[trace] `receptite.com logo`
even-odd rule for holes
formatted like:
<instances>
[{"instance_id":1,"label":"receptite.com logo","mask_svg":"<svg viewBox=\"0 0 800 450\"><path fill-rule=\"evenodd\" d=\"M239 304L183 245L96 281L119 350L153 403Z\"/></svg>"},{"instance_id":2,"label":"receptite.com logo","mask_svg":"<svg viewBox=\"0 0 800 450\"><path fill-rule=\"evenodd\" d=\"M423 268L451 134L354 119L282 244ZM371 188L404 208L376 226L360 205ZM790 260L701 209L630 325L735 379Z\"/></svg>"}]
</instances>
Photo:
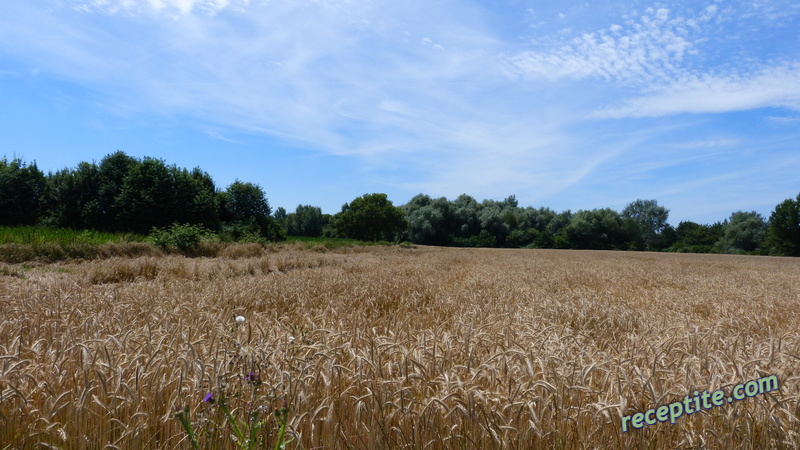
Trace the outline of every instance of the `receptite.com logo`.
<instances>
[{"instance_id":1,"label":"receptite.com logo","mask_svg":"<svg viewBox=\"0 0 800 450\"><path fill-rule=\"evenodd\" d=\"M648 425L654 425L659 422L669 421L673 425L682 414L692 414L702 410L722 406L727 403L731 403L761 394L779 389L779 381L775 374L735 386L731 391L731 395L726 397L725 391L721 389L710 393L706 391L694 391L691 397L687 395L682 401L678 401L649 410L643 413L638 413L622 417L622 431L626 432L632 427L638 429Z\"/></svg>"}]
</instances>

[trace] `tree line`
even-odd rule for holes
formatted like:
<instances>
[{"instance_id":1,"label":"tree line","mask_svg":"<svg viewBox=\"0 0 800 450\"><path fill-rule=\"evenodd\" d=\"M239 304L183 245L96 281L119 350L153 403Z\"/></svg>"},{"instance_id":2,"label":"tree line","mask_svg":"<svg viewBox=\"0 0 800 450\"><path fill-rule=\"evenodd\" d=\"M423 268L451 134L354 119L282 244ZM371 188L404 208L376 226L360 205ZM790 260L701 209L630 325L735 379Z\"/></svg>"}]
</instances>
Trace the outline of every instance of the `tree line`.
<instances>
[{"instance_id":1,"label":"tree line","mask_svg":"<svg viewBox=\"0 0 800 450\"><path fill-rule=\"evenodd\" d=\"M756 212L736 211L727 219L708 225L685 221L674 227L667 222L669 211L654 200L638 199L630 203L620 212L607 208L587 210L556 212L548 208L520 207L513 195L502 201L486 200L479 202L467 195L461 195L452 202L444 198L433 199L421 193L403 206L408 222L406 236L413 242L441 245L575 249L630 250L715 253L764 254L800 256L800 194L795 201L790 199L778 205L768 220Z\"/></svg>"},{"instance_id":2,"label":"tree line","mask_svg":"<svg viewBox=\"0 0 800 450\"><path fill-rule=\"evenodd\" d=\"M709 225L685 221L674 227L667 222L669 211L654 200L636 199L619 212L609 208L556 212L549 208L521 207L513 195L503 200L478 200L464 193L453 200L419 194L404 205L394 206L385 194L366 194L343 205L341 211L333 215L323 214L319 206L299 205L291 214L280 206L273 214L265 194L260 186L238 180L223 190L217 188L209 174L198 168L187 170L154 158L135 159L120 151L104 157L99 164L82 162L76 167L44 175L36 166L17 159L0 161L0 225L38 224L44 226L145 233L177 222L200 225L232 240L264 239L281 241L285 236L344 237L372 241L402 241L428 245L484 247L630 250L715 253L761 254L800 256L800 194L777 205L768 219L755 212L736 211L729 218Z\"/></svg>"},{"instance_id":3,"label":"tree line","mask_svg":"<svg viewBox=\"0 0 800 450\"><path fill-rule=\"evenodd\" d=\"M271 209L261 186L236 180L224 190L218 189L209 174L198 168L190 170L167 164L162 160L148 157L137 159L119 151L103 158L99 164L82 162L75 168L69 168L44 175L35 164L26 164L19 159L0 160L0 225L39 225L53 227L148 234L155 228L166 228L175 223L194 224L222 234L234 240L246 238L284 239L283 231L271 216Z\"/></svg>"}]
</instances>

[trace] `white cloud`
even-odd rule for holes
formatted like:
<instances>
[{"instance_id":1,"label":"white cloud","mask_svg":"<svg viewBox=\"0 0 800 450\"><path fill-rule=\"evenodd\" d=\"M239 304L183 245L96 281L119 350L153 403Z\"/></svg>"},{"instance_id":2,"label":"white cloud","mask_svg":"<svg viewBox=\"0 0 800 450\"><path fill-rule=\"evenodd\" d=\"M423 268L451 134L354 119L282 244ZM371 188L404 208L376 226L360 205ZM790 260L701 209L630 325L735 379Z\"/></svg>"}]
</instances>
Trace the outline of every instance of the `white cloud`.
<instances>
[{"instance_id":1,"label":"white cloud","mask_svg":"<svg viewBox=\"0 0 800 450\"><path fill-rule=\"evenodd\" d=\"M715 139L709 139L699 140L675 144L675 147L685 149L704 149L734 146L741 143L741 139L717 138Z\"/></svg>"},{"instance_id":2,"label":"white cloud","mask_svg":"<svg viewBox=\"0 0 800 450\"><path fill-rule=\"evenodd\" d=\"M126 113L168 120L177 116L208 125L210 137L235 143L241 131L267 135L289 143L286 147L347 156L352 165L386 183L385 172L398 175L390 182L407 190L454 197L463 192L499 199L513 193L530 202L598 179L610 185L628 176L646 176L675 163L644 158L635 170L620 163L645 149L710 148L736 146L735 137L724 133L687 137L678 125L667 132L647 128L636 136L630 122L587 119L587 111L598 111L593 118L657 117L684 112L719 112L774 106L798 109L799 65L732 58L721 63L710 56L703 40L713 38L707 28L735 15L722 2L690 14L679 7L647 9L644 14L620 16L615 4L605 8L615 12L583 23L576 8L537 12L533 28L504 29L477 8L448 2L369 0L98 0L73 2L47 13L32 2L11 3L9 15L0 18L0 57L22 63L18 71L33 70L85 90L105 105L120 105ZM520 37L528 33L549 36L535 43ZM669 144L676 134L687 143Z\"/></svg>"},{"instance_id":3,"label":"white cloud","mask_svg":"<svg viewBox=\"0 0 800 450\"><path fill-rule=\"evenodd\" d=\"M792 126L800 124L800 116L770 116L766 118L769 122L777 125L788 126Z\"/></svg>"},{"instance_id":4,"label":"white cloud","mask_svg":"<svg viewBox=\"0 0 800 450\"><path fill-rule=\"evenodd\" d=\"M680 62L692 45L679 28L682 19L668 21L669 11L664 8L642 16L638 22L628 23L626 27L615 24L606 29L584 34L554 51L525 51L508 58L508 63L514 72L528 80L545 79L549 80L599 78L611 81L643 82L655 79L664 79L674 75L676 63Z\"/></svg>"},{"instance_id":5,"label":"white cloud","mask_svg":"<svg viewBox=\"0 0 800 450\"><path fill-rule=\"evenodd\" d=\"M122 11L133 14L138 14L151 12L158 13L170 13L177 12L181 15L185 15L194 12L200 12L213 14L230 6L230 0L92 0L90 1L81 1L77 2L73 5L73 9L84 12L99 12L109 14L116 14ZM241 4L246 5L250 0L238 0Z\"/></svg>"},{"instance_id":6,"label":"white cloud","mask_svg":"<svg viewBox=\"0 0 800 450\"><path fill-rule=\"evenodd\" d=\"M728 64L715 68L697 64L710 62L708 55L699 56L702 50L715 50L709 47L708 39L724 40L724 36L716 36L720 29L718 23L711 26L712 22L731 21L735 13L728 10L724 19L720 18L720 6L712 4L694 13L676 14L665 8L649 8L635 20L627 20L624 26L615 24L582 35L555 49L522 51L506 59L510 73L528 82L598 80L609 83L608 87L621 89L628 97L614 100L588 116L594 118L655 117L684 113L720 113L771 107L800 109L800 63L791 60L782 62L768 61L758 62L739 49L725 55L740 64ZM769 16L777 6L752 5L744 10ZM738 34L741 23L730 23L728 29Z\"/></svg>"},{"instance_id":7,"label":"white cloud","mask_svg":"<svg viewBox=\"0 0 800 450\"><path fill-rule=\"evenodd\" d=\"M703 13L702 20L709 20L717 13L718 9L719 9L717 5L710 5L704 9Z\"/></svg>"},{"instance_id":8,"label":"white cloud","mask_svg":"<svg viewBox=\"0 0 800 450\"><path fill-rule=\"evenodd\" d=\"M723 76L707 75L678 80L639 97L628 100L619 105L599 111L593 115L598 118L643 117L654 117L684 113L720 113L770 107L780 107L800 111L800 64L796 63L774 68L764 68L759 72L742 76L733 75Z\"/></svg>"},{"instance_id":9,"label":"white cloud","mask_svg":"<svg viewBox=\"0 0 800 450\"><path fill-rule=\"evenodd\" d=\"M445 48L441 45L436 43L431 39L427 37L426 37L421 40L421 44L427 47L431 47L438 50L442 50Z\"/></svg>"}]
</instances>

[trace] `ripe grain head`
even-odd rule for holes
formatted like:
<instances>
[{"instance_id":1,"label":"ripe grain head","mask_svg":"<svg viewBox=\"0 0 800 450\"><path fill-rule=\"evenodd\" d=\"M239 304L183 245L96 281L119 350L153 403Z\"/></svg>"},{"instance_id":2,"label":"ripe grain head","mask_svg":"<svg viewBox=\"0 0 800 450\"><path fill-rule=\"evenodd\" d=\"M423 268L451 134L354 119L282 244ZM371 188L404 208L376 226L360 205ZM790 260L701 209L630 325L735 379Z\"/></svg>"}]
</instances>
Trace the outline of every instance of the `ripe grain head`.
<instances>
[{"instance_id":1,"label":"ripe grain head","mask_svg":"<svg viewBox=\"0 0 800 450\"><path fill-rule=\"evenodd\" d=\"M223 250L218 258L153 257L117 258L59 265L59 270L24 270L11 264L0 278L0 441L27 448L39 443L67 447L186 447L185 433L173 416L176 407L191 406L193 420L208 445L234 446L220 410L201 401L208 392L227 396L234 414L246 414L259 408L268 413L286 399L290 407L290 433L302 447L567 448L704 445L709 448L789 447L798 444L798 373L800 301L800 263L794 259L641 253L373 247L320 252L293 244L270 250ZM622 434L619 417L681 399L696 390L716 390L766 375L776 373L782 384L779 392L681 418L677 425L662 424ZM264 428L265 439L274 439L274 421ZM232 320L238 314L248 318L243 325ZM251 371L263 384L254 385Z\"/></svg>"}]
</instances>

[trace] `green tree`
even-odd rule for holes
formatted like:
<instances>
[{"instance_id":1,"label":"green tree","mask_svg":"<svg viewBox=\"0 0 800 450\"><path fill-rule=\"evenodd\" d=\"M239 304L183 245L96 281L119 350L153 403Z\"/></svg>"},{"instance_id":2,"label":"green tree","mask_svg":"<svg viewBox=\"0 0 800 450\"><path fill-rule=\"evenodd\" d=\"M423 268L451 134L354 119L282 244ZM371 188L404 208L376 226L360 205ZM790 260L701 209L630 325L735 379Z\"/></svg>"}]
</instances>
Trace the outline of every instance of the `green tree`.
<instances>
[{"instance_id":1,"label":"green tree","mask_svg":"<svg viewBox=\"0 0 800 450\"><path fill-rule=\"evenodd\" d=\"M557 235L568 227L572 219L573 215L569 209L560 213L553 215L547 223L545 230L546 231L553 236Z\"/></svg>"},{"instance_id":2,"label":"green tree","mask_svg":"<svg viewBox=\"0 0 800 450\"><path fill-rule=\"evenodd\" d=\"M725 226L722 238L717 241L716 246L722 251L728 253L735 253L752 252L758 249L764 241L767 225L763 217L755 211L749 212L737 211L732 214L729 221Z\"/></svg>"},{"instance_id":3,"label":"green tree","mask_svg":"<svg viewBox=\"0 0 800 450\"><path fill-rule=\"evenodd\" d=\"M50 173L47 178L48 194L48 216L45 223L51 226L78 229L86 229L97 228L100 215L100 208L98 198L100 183L99 169L94 163L82 162L74 169L64 169L54 173Z\"/></svg>"},{"instance_id":4,"label":"green tree","mask_svg":"<svg viewBox=\"0 0 800 450\"><path fill-rule=\"evenodd\" d=\"M146 234L152 227L165 228L176 222L202 226L212 229L219 229L219 200L216 195L213 181L209 175L198 168L190 171L173 166L167 166L163 160L147 157L130 167L124 178L114 205L118 229Z\"/></svg>"},{"instance_id":5,"label":"green tree","mask_svg":"<svg viewBox=\"0 0 800 450\"><path fill-rule=\"evenodd\" d=\"M531 245L538 236L539 232L534 228L529 228L528 230L516 229L510 232L506 239L506 247L519 248L529 246L536 247L536 245Z\"/></svg>"},{"instance_id":6,"label":"green tree","mask_svg":"<svg viewBox=\"0 0 800 450\"><path fill-rule=\"evenodd\" d=\"M146 234L154 227L161 228L168 227L174 222L178 221L172 199L175 194L176 184L169 167L160 159L147 157L130 168L123 181L120 192L114 205L118 208L117 227L122 230Z\"/></svg>"},{"instance_id":7,"label":"green tree","mask_svg":"<svg viewBox=\"0 0 800 450\"><path fill-rule=\"evenodd\" d=\"M283 231L270 215L271 211L268 201L262 188L256 184L235 180L221 196L220 205L224 212L222 219L227 223L229 232L235 239L239 239L242 235L255 233L269 240L284 240L285 236Z\"/></svg>"},{"instance_id":8,"label":"green tree","mask_svg":"<svg viewBox=\"0 0 800 450\"><path fill-rule=\"evenodd\" d=\"M788 199L776 206L770 217L767 233L767 241L772 253L777 255L792 256L800 256L800 193L795 200Z\"/></svg>"},{"instance_id":9,"label":"green tree","mask_svg":"<svg viewBox=\"0 0 800 450\"><path fill-rule=\"evenodd\" d=\"M394 206L388 199L386 194L375 193L362 195L351 202L343 205L341 212L334 217L334 226L339 234L346 237L370 241L387 240L393 240L395 234L404 231L407 225L404 213L400 208Z\"/></svg>"},{"instance_id":10,"label":"green tree","mask_svg":"<svg viewBox=\"0 0 800 450\"><path fill-rule=\"evenodd\" d=\"M172 171L176 186L175 196L172 200L174 206L178 212L179 220L185 223L201 225L211 230L218 231L220 227L220 207L215 185L210 175L199 168L194 168L191 172L184 169L179 169L173 166Z\"/></svg>"},{"instance_id":11,"label":"green tree","mask_svg":"<svg viewBox=\"0 0 800 450\"><path fill-rule=\"evenodd\" d=\"M285 226L288 235L296 236L317 237L321 236L324 225L325 225L321 208L309 205L298 205L294 213L288 214L285 220Z\"/></svg>"},{"instance_id":12,"label":"green tree","mask_svg":"<svg viewBox=\"0 0 800 450\"><path fill-rule=\"evenodd\" d=\"M548 208L541 208L537 209L530 207L523 208L517 207L508 207L504 214L504 221L510 232L506 238L504 246L514 248L520 247L533 248L551 248L554 244L552 235L547 229L549 223L557 214Z\"/></svg>"},{"instance_id":13,"label":"green tree","mask_svg":"<svg viewBox=\"0 0 800 450\"><path fill-rule=\"evenodd\" d=\"M467 242L467 245L471 247L484 247L493 248L499 246L496 237L492 233L487 230L480 230L482 231L478 234L470 237Z\"/></svg>"},{"instance_id":14,"label":"green tree","mask_svg":"<svg viewBox=\"0 0 800 450\"><path fill-rule=\"evenodd\" d=\"M667 220L669 212L666 208L659 206L656 200L646 200L639 199L628 204L623 210L621 214L624 219L633 219L639 226L639 231L641 234L641 240L648 250L655 250L660 248L660 234L667 226Z\"/></svg>"},{"instance_id":15,"label":"green tree","mask_svg":"<svg viewBox=\"0 0 800 450\"><path fill-rule=\"evenodd\" d=\"M131 168L137 165L139 161L121 151L117 151L103 158L98 167L98 191L95 199L97 203L97 215L89 222L89 227L102 230L111 231L118 230L120 225L119 216L122 207L117 202L117 198L120 194L126 177Z\"/></svg>"},{"instance_id":16,"label":"green tree","mask_svg":"<svg viewBox=\"0 0 800 450\"><path fill-rule=\"evenodd\" d=\"M408 215L409 215L417 210L429 205L434 201L431 197L425 194L420 193L409 200L410 201L400 208Z\"/></svg>"},{"instance_id":17,"label":"green tree","mask_svg":"<svg viewBox=\"0 0 800 450\"><path fill-rule=\"evenodd\" d=\"M447 233L447 218L443 211L431 205L427 205L415 210L407 216L408 226L406 233L407 239L411 242L428 245L446 245L448 237Z\"/></svg>"},{"instance_id":18,"label":"green tree","mask_svg":"<svg viewBox=\"0 0 800 450\"><path fill-rule=\"evenodd\" d=\"M227 208L230 219L235 222L245 222L254 217L259 218L265 218L270 216L271 210L268 201L262 188L255 184L237 180L227 188L228 201Z\"/></svg>"},{"instance_id":19,"label":"green tree","mask_svg":"<svg viewBox=\"0 0 800 450\"><path fill-rule=\"evenodd\" d=\"M10 161L4 158L0 161L0 225L33 225L39 221L43 211L46 186L46 181L44 175L37 167L36 163L26 164L20 159L16 158Z\"/></svg>"},{"instance_id":20,"label":"green tree","mask_svg":"<svg viewBox=\"0 0 800 450\"><path fill-rule=\"evenodd\" d=\"M617 212L609 208L604 209L586 210L579 211L572 216L569 224L565 229L571 248L588 249L627 249L627 237L625 233L623 220Z\"/></svg>"},{"instance_id":21,"label":"green tree","mask_svg":"<svg viewBox=\"0 0 800 450\"><path fill-rule=\"evenodd\" d=\"M167 165L161 160L149 158L139 161L119 151L104 158L99 166L92 163L82 162L74 169L65 169L48 176L48 192L49 216L46 224L79 229L110 229L146 233L153 227L164 227L176 222L201 225L212 230L219 230L219 206L214 183L209 174L197 168L190 171Z\"/></svg>"},{"instance_id":22,"label":"green tree","mask_svg":"<svg viewBox=\"0 0 800 450\"><path fill-rule=\"evenodd\" d=\"M622 219L622 234L626 236L627 242L626 249L633 251L652 250L652 247L649 248L645 243L644 234L641 230L642 225L634 219L629 217Z\"/></svg>"},{"instance_id":23,"label":"green tree","mask_svg":"<svg viewBox=\"0 0 800 450\"><path fill-rule=\"evenodd\" d=\"M669 251L678 252L707 253L711 252L715 250L714 245L723 236L725 224L720 221L712 225L703 225L688 221L682 221L675 230L674 243L670 246Z\"/></svg>"},{"instance_id":24,"label":"green tree","mask_svg":"<svg viewBox=\"0 0 800 450\"><path fill-rule=\"evenodd\" d=\"M481 230L481 223L479 218L480 204L472 197L466 194L461 194L450 204L451 218L451 223L449 227L449 233L455 238L466 240L471 236L477 235Z\"/></svg>"},{"instance_id":25,"label":"green tree","mask_svg":"<svg viewBox=\"0 0 800 450\"><path fill-rule=\"evenodd\" d=\"M435 199L420 193L400 208L406 213L408 225L404 238L412 242L427 245L449 245L451 238L451 203L444 197Z\"/></svg>"},{"instance_id":26,"label":"green tree","mask_svg":"<svg viewBox=\"0 0 800 450\"><path fill-rule=\"evenodd\" d=\"M533 228L541 232L546 230L550 221L554 219L557 214L551 209L542 207L537 209L530 207L523 209L520 213L519 228L524 229L528 229Z\"/></svg>"},{"instance_id":27,"label":"green tree","mask_svg":"<svg viewBox=\"0 0 800 450\"><path fill-rule=\"evenodd\" d=\"M273 220L283 229L285 233L291 235L291 233L288 233L288 226L287 222L288 216L286 209L283 207L279 207L274 210L273 216Z\"/></svg>"},{"instance_id":28,"label":"green tree","mask_svg":"<svg viewBox=\"0 0 800 450\"><path fill-rule=\"evenodd\" d=\"M506 221L506 215L507 209L503 208L504 205L490 200L482 202L479 217L481 228L481 232L486 231L494 238L493 240L498 245L504 245L505 241L511 230ZM484 238L480 238L480 242L484 243L489 242Z\"/></svg>"},{"instance_id":29,"label":"green tree","mask_svg":"<svg viewBox=\"0 0 800 450\"><path fill-rule=\"evenodd\" d=\"M668 225L658 234L658 238L654 246L655 248L663 251L669 249L677 240L677 233L675 228L670 225Z\"/></svg>"}]
</instances>

